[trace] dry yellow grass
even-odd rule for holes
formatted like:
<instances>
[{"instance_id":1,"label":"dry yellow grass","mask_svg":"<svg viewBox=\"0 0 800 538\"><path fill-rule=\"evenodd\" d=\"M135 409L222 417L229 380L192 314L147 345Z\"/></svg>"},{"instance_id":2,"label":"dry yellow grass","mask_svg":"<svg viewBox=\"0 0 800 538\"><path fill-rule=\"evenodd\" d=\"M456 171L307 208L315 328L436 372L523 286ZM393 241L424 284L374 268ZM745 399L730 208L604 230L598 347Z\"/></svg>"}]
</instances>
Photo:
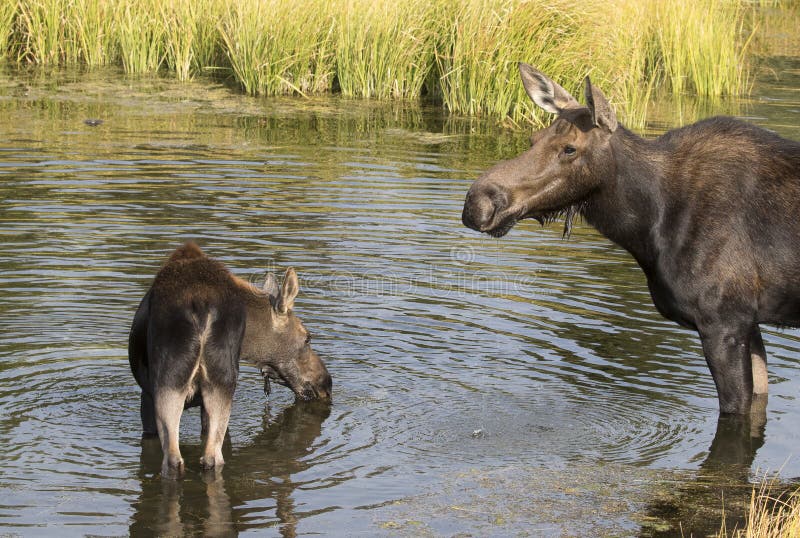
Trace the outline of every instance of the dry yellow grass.
<instances>
[{"instance_id":1,"label":"dry yellow grass","mask_svg":"<svg viewBox=\"0 0 800 538\"><path fill-rule=\"evenodd\" d=\"M759 488L753 490L752 494L745 528L729 531L723 527L717 537L721 538L800 538L800 489L795 491L777 495L773 493L774 487L770 482L765 480Z\"/></svg>"}]
</instances>

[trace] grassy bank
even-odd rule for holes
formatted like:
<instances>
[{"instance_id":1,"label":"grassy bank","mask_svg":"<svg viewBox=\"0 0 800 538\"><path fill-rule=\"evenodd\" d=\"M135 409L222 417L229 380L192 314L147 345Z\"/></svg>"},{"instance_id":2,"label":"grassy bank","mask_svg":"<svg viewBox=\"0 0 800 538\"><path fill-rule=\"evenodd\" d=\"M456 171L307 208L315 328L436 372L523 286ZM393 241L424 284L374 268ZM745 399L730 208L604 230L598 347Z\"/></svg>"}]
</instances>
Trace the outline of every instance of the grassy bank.
<instances>
[{"instance_id":1,"label":"grassy bank","mask_svg":"<svg viewBox=\"0 0 800 538\"><path fill-rule=\"evenodd\" d=\"M41 65L119 65L132 74L168 70L183 80L201 73L229 77L249 95L307 94L336 91L357 97L415 99L425 95L440 99L449 111L518 122L531 117L532 108L519 83L516 64L520 59L535 65L577 93L587 73L608 92L622 114L635 124L655 89L711 96L748 93L751 73L748 51L756 7L746 0L587 0L583 2L552 0L303 0L296 2L267 0L0 0L0 53L7 61Z\"/></svg>"}]
</instances>

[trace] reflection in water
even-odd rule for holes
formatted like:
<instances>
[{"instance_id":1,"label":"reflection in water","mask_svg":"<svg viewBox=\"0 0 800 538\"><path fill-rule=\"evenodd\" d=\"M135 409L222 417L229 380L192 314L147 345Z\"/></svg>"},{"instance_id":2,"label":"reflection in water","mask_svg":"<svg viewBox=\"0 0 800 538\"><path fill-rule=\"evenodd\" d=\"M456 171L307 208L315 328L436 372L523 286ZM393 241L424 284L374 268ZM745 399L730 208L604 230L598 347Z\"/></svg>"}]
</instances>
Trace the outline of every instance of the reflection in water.
<instances>
[{"instance_id":1,"label":"reflection in water","mask_svg":"<svg viewBox=\"0 0 800 538\"><path fill-rule=\"evenodd\" d=\"M330 416L330 406L322 402L298 402L280 411L276 417L265 416L262 431L245 446L231 450L230 438L226 439L223 451L227 464L220 470L189 472L183 480L162 480L158 475L161 459L161 450L157 439L142 438L141 466L138 475L141 485L141 494L134 505L135 511L129 531L132 536L151 534L172 536L191 535L218 536L233 536L250 527L256 513L262 510L265 502L274 501L274 518L281 535L286 538L297 536L297 508L293 494L302 484L293 478L313 465L313 444L321 434L323 422ZM225 478L245 471L249 475L234 486L226 486ZM259 509L248 508L255 504Z\"/></svg>"},{"instance_id":2,"label":"reflection in water","mask_svg":"<svg viewBox=\"0 0 800 538\"><path fill-rule=\"evenodd\" d=\"M700 536L717 535L723 523L728 530L745 528L746 511L750 504L752 487L750 483L751 467L757 451L765 442L767 396L757 395L754 400L751 414L747 416L719 416L716 431L707 456L700 465L699 471L694 479L676 485L674 489L647 504L648 521L639 535L650 537L669 537L675 535L675 528L669 524L664 528L663 522L680 522L680 526L685 535Z\"/></svg>"},{"instance_id":3,"label":"reflection in water","mask_svg":"<svg viewBox=\"0 0 800 538\"><path fill-rule=\"evenodd\" d=\"M741 479L746 479L758 449L764 444L765 431L767 419L766 410L768 399L767 395L755 395L750 416L727 416L721 415L718 420L715 436L709 450L709 455L701 466L701 470L712 473L721 472L739 475Z\"/></svg>"}]
</instances>

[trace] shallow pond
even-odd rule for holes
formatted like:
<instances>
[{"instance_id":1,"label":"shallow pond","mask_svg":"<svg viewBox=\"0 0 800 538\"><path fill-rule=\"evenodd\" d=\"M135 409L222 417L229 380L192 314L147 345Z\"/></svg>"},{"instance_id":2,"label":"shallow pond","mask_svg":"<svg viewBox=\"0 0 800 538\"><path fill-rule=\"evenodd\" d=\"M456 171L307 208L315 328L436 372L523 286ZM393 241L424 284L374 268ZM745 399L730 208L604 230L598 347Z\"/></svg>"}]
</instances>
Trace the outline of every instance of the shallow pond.
<instances>
[{"instance_id":1,"label":"shallow pond","mask_svg":"<svg viewBox=\"0 0 800 538\"><path fill-rule=\"evenodd\" d=\"M527 134L504 131L477 120L448 119L438 108L336 99L252 99L210 83L181 84L161 79L127 79L115 72L33 74L0 71L0 337L0 534L21 535L362 535L664 535L715 532L726 514L731 525L740 516L753 484L768 470L790 484L800 475L800 331L765 331L772 385L766 423L743 433L735 424L717 423L717 400L696 336L659 317L651 303L643 275L629 255L580 222L569 240L561 240L561 226L522 222L502 241L480 236L459 223L464 193L482 169L525 148ZM194 239L239 275L259 283L267 272L296 267L303 283L296 307L334 378L333 406L294 404L290 391L278 388L266 399L257 370L242 367L222 474L201 473L198 409L184 413L181 432L188 473L179 481L160 480L160 447L140 439L139 394L127 362L127 336L133 313L163 258L186 239ZM731 112L800 140L800 62L787 60L776 69L781 79L758 86L752 100L703 109L700 113ZM654 113L651 134L688 118L692 103L673 103Z\"/></svg>"}]
</instances>

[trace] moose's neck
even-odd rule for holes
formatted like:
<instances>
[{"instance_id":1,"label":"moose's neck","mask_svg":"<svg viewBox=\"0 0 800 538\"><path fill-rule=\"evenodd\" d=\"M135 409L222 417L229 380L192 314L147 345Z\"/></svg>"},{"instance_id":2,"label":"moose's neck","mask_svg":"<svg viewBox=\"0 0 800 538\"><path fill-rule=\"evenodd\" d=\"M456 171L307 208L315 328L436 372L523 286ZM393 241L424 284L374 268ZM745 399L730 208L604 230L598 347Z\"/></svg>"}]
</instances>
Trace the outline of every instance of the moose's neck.
<instances>
[{"instance_id":1,"label":"moose's neck","mask_svg":"<svg viewBox=\"0 0 800 538\"><path fill-rule=\"evenodd\" d=\"M272 310L267 296L257 291L241 287L239 291L241 299L245 306L246 323L240 353L241 359L255 364L264 354L265 341L267 337L267 328L271 326Z\"/></svg>"},{"instance_id":2,"label":"moose's neck","mask_svg":"<svg viewBox=\"0 0 800 538\"><path fill-rule=\"evenodd\" d=\"M611 143L616 169L614 177L604 178L603 185L588 201L583 211L586 220L604 235L630 252L644 268L656 257L656 246L652 238L652 232L660 217L663 206L661 187L665 160L664 154L655 142L646 140L619 126L612 137Z\"/></svg>"}]
</instances>

